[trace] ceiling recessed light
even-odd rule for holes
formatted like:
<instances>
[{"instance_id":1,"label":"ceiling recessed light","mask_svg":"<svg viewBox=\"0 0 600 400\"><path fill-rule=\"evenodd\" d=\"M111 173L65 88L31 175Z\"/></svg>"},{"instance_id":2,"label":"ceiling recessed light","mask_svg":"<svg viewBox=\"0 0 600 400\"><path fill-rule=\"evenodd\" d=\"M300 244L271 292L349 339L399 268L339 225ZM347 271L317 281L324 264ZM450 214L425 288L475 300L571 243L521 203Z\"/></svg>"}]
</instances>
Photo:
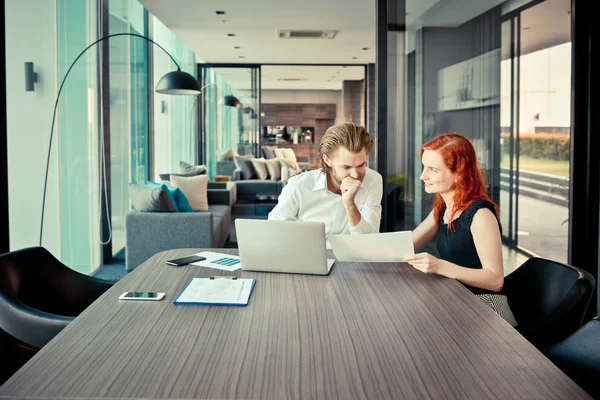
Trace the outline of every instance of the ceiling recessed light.
<instances>
[{"instance_id":1,"label":"ceiling recessed light","mask_svg":"<svg viewBox=\"0 0 600 400\"><path fill-rule=\"evenodd\" d=\"M240 60L241 59L245 58L245 56L239 56Z\"/></svg>"},{"instance_id":2,"label":"ceiling recessed light","mask_svg":"<svg viewBox=\"0 0 600 400\"><path fill-rule=\"evenodd\" d=\"M236 35L232 33L230 33L226 34L230 37L234 37Z\"/></svg>"},{"instance_id":3,"label":"ceiling recessed light","mask_svg":"<svg viewBox=\"0 0 600 400\"><path fill-rule=\"evenodd\" d=\"M234 49L241 49L241 47L239 46L235 46Z\"/></svg>"},{"instance_id":4,"label":"ceiling recessed light","mask_svg":"<svg viewBox=\"0 0 600 400\"><path fill-rule=\"evenodd\" d=\"M225 15L226 13L226 12L222 10L218 10L216 11L215 11L217 15Z\"/></svg>"},{"instance_id":5,"label":"ceiling recessed light","mask_svg":"<svg viewBox=\"0 0 600 400\"><path fill-rule=\"evenodd\" d=\"M364 47L361 49L365 51L368 50L370 49L367 47Z\"/></svg>"},{"instance_id":6,"label":"ceiling recessed light","mask_svg":"<svg viewBox=\"0 0 600 400\"><path fill-rule=\"evenodd\" d=\"M358 57L352 57L352 59L358 59Z\"/></svg>"}]
</instances>

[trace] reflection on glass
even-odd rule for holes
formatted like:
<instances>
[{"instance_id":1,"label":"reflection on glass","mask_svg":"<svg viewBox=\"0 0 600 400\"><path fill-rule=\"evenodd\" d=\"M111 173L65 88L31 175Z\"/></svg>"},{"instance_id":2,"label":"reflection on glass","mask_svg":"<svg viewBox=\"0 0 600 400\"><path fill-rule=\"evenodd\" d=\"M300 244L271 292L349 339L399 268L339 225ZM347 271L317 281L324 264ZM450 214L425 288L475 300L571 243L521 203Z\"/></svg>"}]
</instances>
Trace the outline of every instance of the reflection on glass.
<instances>
[{"instance_id":1,"label":"reflection on glass","mask_svg":"<svg viewBox=\"0 0 600 400\"><path fill-rule=\"evenodd\" d=\"M125 249L125 217L129 210L128 183L138 181L141 175L142 183L146 178L148 146L147 140L148 124L148 87L147 42L140 38L123 36L109 39L110 43L109 73L110 97L110 167L111 225L112 255L116 256ZM111 0L109 7L109 34L128 32L145 36L147 27L144 9L139 3L132 3L130 7L122 8L123 0ZM107 232L104 239L108 239ZM111 13L118 10L117 14Z\"/></svg>"},{"instance_id":2,"label":"reflection on glass","mask_svg":"<svg viewBox=\"0 0 600 400\"><path fill-rule=\"evenodd\" d=\"M206 67L202 66L200 70L200 80L202 85L208 85L202 93L202 121L201 132L204 142L206 158L205 162L211 179L218 175L232 177L235 169L234 155L256 155L260 136L259 125L260 105L258 101L258 67ZM229 96L235 96L240 102L239 107L232 107L227 104Z\"/></svg>"},{"instance_id":3,"label":"reflection on glass","mask_svg":"<svg viewBox=\"0 0 600 400\"><path fill-rule=\"evenodd\" d=\"M518 114L519 121L518 138L518 186L517 241L520 246L543 257L558 261L568 262L568 222L570 154L571 82L570 0L547 0L523 11L521 15L519 71ZM541 16L556 22L546 27L535 25Z\"/></svg>"},{"instance_id":4,"label":"reflection on glass","mask_svg":"<svg viewBox=\"0 0 600 400\"><path fill-rule=\"evenodd\" d=\"M266 145L281 144L310 144L314 142L314 134L315 128L313 127L299 126L291 126L277 125L273 126L269 125L263 127L262 144Z\"/></svg>"}]
</instances>

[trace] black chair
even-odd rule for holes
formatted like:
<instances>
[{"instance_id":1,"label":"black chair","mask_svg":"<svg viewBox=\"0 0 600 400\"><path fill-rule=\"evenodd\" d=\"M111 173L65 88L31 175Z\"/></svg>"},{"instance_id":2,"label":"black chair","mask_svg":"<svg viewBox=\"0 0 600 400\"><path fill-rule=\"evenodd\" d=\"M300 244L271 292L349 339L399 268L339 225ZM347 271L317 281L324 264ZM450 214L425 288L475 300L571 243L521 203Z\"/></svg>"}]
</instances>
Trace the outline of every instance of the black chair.
<instances>
[{"instance_id":1,"label":"black chair","mask_svg":"<svg viewBox=\"0 0 600 400\"><path fill-rule=\"evenodd\" d=\"M0 360L0 383L4 381L64 328L71 321L108 289L112 286L112 283L79 273L67 267L58 260L47 250L41 247L32 247L0 255Z\"/></svg>"},{"instance_id":2,"label":"black chair","mask_svg":"<svg viewBox=\"0 0 600 400\"><path fill-rule=\"evenodd\" d=\"M547 350L544 354L574 381L593 397L600 399L600 317L595 317L572 335Z\"/></svg>"},{"instance_id":3,"label":"black chair","mask_svg":"<svg viewBox=\"0 0 600 400\"><path fill-rule=\"evenodd\" d=\"M505 277L502 293L506 295L512 311L518 324L516 328L524 337L540 350L555 344L569 336L581 327L588 306L590 301L595 283L593 276L585 271L570 265L533 256L512 273Z\"/></svg>"}]
</instances>

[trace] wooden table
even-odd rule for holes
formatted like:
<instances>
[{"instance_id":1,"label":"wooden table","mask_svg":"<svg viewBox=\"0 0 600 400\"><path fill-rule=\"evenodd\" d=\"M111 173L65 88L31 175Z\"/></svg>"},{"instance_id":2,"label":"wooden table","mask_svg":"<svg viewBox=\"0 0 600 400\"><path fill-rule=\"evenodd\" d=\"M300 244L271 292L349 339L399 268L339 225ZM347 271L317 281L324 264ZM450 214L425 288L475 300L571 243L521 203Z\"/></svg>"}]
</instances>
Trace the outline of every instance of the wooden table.
<instances>
[{"instance_id":1,"label":"wooden table","mask_svg":"<svg viewBox=\"0 0 600 400\"><path fill-rule=\"evenodd\" d=\"M193 277L206 277L231 273L194 266L172 267L165 264L166 260L196 253L200 248L163 252L153 257L125 277L87 309L0 388L0 398L149 398L372 399L416 399L420 398L455 399L563 399L590 398L582 390L512 328L454 280L424 274L403 263L336 263L329 276L318 276L235 271L236 275L257 278L248 307L211 306L174 306L173 300ZM166 291L167 297L159 302L127 302L116 299L123 291ZM223 253L236 254L237 250L221 249Z\"/></svg>"}]
</instances>

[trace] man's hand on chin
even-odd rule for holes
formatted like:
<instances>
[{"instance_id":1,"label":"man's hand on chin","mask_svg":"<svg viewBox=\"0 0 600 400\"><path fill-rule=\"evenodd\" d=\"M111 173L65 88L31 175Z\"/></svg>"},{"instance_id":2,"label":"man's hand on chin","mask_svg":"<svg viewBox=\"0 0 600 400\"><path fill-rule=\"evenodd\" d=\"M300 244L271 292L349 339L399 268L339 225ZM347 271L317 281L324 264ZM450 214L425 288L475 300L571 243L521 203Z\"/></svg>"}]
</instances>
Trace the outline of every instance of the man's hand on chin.
<instances>
[{"instance_id":1,"label":"man's hand on chin","mask_svg":"<svg viewBox=\"0 0 600 400\"><path fill-rule=\"evenodd\" d=\"M348 208L348 206L355 206L354 199L357 192L361 184L361 181L350 176L348 176L342 180L340 187L343 202L345 207Z\"/></svg>"}]
</instances>

